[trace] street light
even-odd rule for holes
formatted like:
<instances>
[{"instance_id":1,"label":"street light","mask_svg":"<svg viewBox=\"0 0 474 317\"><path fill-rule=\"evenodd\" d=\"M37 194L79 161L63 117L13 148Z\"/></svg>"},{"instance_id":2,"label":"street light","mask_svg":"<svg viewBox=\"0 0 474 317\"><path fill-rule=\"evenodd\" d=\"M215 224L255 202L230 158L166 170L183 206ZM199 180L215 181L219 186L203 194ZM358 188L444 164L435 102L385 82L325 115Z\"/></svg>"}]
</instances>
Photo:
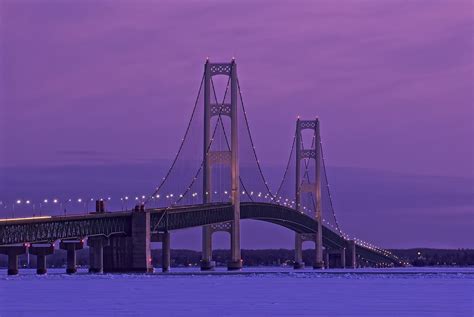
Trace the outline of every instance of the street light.
<instances>
[{"instance_id":1,"label":"street light","mask_svg":"<svg viewBox=\"0 0 474 317\"><path fill-rule=\"evenodd\" d=\"M39 207L39 213L41 217L42 214L42 205L43 203L46 204L48 203L48 199L45 199L41 202L40 200Z\"/></svg>"},{"instance_id":2,"label":"street light","mask_svg":"<svg viewBox=\"0 0 474 317\"><path fill-rule=\"evenodd\" d=\"M12 218L15 218L14 212L15 210L15 204L13 204L12 213ZM21 200L17 200L16 203L18 205L19 205L23 202Z\"/></svg>"},{"instance_id":3,"label":"street light","mask_svg":"<svg viewBox=\"0 0 474 317\"><path fill-rule=\"evenodd\" d=\"M65 201L64 204L61 204L62 207L60 208L64 207L64 215L68 214L67 213L67 210L66 209L67 203L72 202L72 199L69 199Z\"/></svg>"}]
</instances>

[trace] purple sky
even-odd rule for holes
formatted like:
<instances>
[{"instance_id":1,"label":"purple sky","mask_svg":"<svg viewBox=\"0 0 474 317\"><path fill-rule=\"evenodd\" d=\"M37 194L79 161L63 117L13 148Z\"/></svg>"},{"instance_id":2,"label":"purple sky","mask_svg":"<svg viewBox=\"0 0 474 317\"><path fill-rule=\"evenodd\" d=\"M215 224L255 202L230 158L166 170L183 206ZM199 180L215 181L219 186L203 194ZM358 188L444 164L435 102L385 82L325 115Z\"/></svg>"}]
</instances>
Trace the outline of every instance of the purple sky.
<instances>
[{"instance_id":1,"label":"purple sky","mask_svg":"<svg viewBox=\"0 0 474 317\"><path fill-rule=\"evenodd\" d=\"M291 142L296 116L321 118L326 157L330 166L357 167L402 173L469 178L473 185L474 87L473 34L474 30L473 1L437 1L272 1L191 1L187 2L165 1L28 1L0 0L0 166L53 166L66 164L125 163L149 162L158 159L171 159L176 151L188 120L202 73L204 60L208 56L214 61L227 61L234 55L239 66L239 76L256 145L263 165L283 166ZM472 221L473 203L463 211L464 219Z\"/></svg>"}]
</instances>

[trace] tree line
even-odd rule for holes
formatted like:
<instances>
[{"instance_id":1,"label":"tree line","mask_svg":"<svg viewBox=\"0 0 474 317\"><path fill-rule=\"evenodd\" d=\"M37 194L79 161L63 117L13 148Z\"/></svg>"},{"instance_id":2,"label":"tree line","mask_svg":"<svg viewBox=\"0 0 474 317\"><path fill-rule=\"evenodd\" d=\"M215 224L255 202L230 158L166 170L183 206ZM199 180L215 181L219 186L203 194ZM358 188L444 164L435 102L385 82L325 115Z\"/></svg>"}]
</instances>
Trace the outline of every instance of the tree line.
<instances>
[{"instance_id":1,"label":"tree line","mask_svg":"<svg viewBox=\"0 0 474 317\"><path fill-rule=\"evenodd\" d=\"M474 266L474 249L433 249L421 248L419 249L403 249L389 250L402 259L402 261L414 266ZM242 256L245 266L277 266L292 265L294 258L294 250L286 249L262 249L258 250L244 249L242 252ZM171 265L174 267L180 267L199 266L201 255L200 251L181 249L171 249ZM66 263L66 252L63 250L56 250L54 254L47 257L47 261L48 267L65 267ZM230 257L230 250L213 250L213 258L218 266L226 266L227 261ZM78 266L89 266L89 252L88 247L77 251L77 262ZM29 266L33 268L36 266L36 257L30 254L29 261L27 255L21 255L19 259L21 267ZM315 258L314 249L303 250L303 260L307 266L312 266ZM161 250L152 250L152 264L158 268L161 264ZM6 267L8 258L4 255L0 255L0 267Z\"/></svg>"}]
</instances>

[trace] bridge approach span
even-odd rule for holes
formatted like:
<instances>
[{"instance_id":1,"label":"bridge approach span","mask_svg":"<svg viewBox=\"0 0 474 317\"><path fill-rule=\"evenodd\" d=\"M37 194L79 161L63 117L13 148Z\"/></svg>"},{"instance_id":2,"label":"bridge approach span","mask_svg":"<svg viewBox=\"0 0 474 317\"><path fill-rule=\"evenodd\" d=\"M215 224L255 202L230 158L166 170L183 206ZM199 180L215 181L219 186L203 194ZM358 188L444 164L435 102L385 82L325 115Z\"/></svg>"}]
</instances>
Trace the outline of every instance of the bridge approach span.
<instances>
[{"instance_id":1,"label":"bridge approach span","mask_svg":"<svg viewBox=\"0 0 474 317\"><path fill-rule=\"evenodd\" d=\"M53 242L57 240L72 239L81 239L87 237L121 235L129 236L131 232L132 211L122 212L93 213L81 215L59 216L13 220L0 222L0 245L9 245L27 243ZM228 222L233 219L233 210L231 204L219 203L213 204L177 207L161 209L146 209L150 214L150 232L156 232L170 231ZM316 234L318 226L316 219L310 217L293 209L284 206L266 203L245 202L241 204L241 219L265 221L285 227L297 233L302 233L310 236ZM322 226L323 240L323 246L328 249L335 249L348 248L348 241L343 237L326 226ZM357 254L367 260L377 262L395 262L395 259L377 250L372 250L360 245L356 245Z\"/></svg>"}]
</instances>

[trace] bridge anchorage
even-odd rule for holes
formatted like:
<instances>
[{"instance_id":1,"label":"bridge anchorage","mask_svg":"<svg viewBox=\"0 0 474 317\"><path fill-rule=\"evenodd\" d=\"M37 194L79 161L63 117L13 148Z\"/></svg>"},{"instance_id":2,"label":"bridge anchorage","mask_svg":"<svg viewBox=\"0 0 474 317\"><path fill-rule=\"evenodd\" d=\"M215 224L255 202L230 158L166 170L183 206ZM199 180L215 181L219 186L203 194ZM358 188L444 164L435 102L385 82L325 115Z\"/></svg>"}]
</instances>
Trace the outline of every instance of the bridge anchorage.
<instances>
[{"instance_id":1,"label":"bridge anchorage","mask_svg":"<svg viewBox=\"0 0 474 317\"><path fill-rule=\"evenodd\" d=\"M202 227L202 257L200 265L201 270L212 270L215 265L212 256L212 234L222 230L230 234L231 257L227 264L228 270L238 270L242 268L240 240L240 220L249 219L268 222L285 227L295 232L295 269L303 268L302 245L304 241L312 241L316 245L313 267L317 269L332 267L346 267L355 268L369 263L399 265L399 259L387 251L348 237L340 230L334 211L328 185L321 140L319 119L309 120L297 120L293 144L281 184L275 194L270 191L258 159L252 139L239 85L235 59L228 63L211 63L208 59L204 66L204 74L189 125L175 158L165 177L155 191L131 211L105 212L104 202L96 201L96 212L79 215L0 219L0 254L8 255L8 274L18 274L18 256L27 252L37 256L37 274L46 274L46 257L54 252L54 242L60 240L59 247L67 252L67 273L72 274L76 272L76 251L82 249L86 239L89 250L90 262L89 273L116 272L154 272L151 260L151 242L162 242L162 271L167 272L170 266L171 231L194 227ZM193 172L190 183L174 192L167 187L173 178L175 168L185 143L191 135L189 128L194 119L202 87L203 91L203 119L204 126L202 160ZM239 144L246 136L251 146L252 159L258 170L247 173L239 163ZM228 80L222 103L218 102L212 77L219 75L225 76ZM220 188L215 169L222 166L226 168L226 175L230 176L229 187ZM323 218L323 207L331 208L336 227L332 228ZM303 132L311 131L312 143L308 149L304 147ZM216 149L216 132L219 128L225 149ZM239 119L243 119L246 134L239 139ZM222 117L230 118L230 134L226 133ZM289 177L291 163L295 165L295 178ZM289 192L285 194L285 184L291 184ZM230 86L230 102L225 99ZM328 203L322 198L329 194ZM153 202L159 206L149 207ZM212 119L217 119L214 125Z\"/></svg>"}]
</instances>

